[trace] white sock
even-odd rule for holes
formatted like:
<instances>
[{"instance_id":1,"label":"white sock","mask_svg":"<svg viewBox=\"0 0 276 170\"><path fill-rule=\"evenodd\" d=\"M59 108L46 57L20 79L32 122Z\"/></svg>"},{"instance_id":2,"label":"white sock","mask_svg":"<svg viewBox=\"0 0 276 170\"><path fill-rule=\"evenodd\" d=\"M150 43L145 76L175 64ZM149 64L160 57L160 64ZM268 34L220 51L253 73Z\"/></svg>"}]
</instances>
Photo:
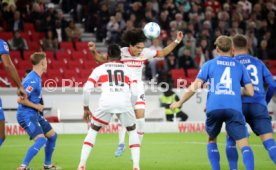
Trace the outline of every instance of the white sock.
<instances>
[{"instance_id":1,"label":"white sock","mask_svg":"<svg viewBox=\"0 0 276 170\"><path fill-rule=\"evenodd\" d=\"M134 131L129 131L129 146L131 150L131 154L133 162L133 168L137 168L139 169L140 153L140 143L138 135L136 130L132 130Z\"/></svg>"},{"instance_id":2,"label":"white sock","mask_svg":"<svg viewBox=\"0 0 276 170\"><path fill-rule=\"evenodd\" d=\"M121 125L120 129L119 127L119 133L118 131L119 137L119 144L124 144L125 142L126 128L125 127Z\"/></svg>"},{"instance_id":3,"label":"white sock","mask_svg":"<svg viewBox=\"0 0 276 170\"><path fill-rule=\"evenodd\" d=\"M146 118L139 118L141 119L136 119L137 130L138 136L139 134L140 143L142 143L142 141L144 134L145 119Z\"/></svg>"},{"instance_id":4,"label":"white sock","mask_svg":"<svg viewBox=\"0 0 276 170\"><path fill-rule=\"evenodd\" d=\"M81 153L81 156L79 166L85 166L88 158L92 149L95 144L96 138L98 132L90 128L86 137L84 141Z\"/></svg>"}]
</instances>

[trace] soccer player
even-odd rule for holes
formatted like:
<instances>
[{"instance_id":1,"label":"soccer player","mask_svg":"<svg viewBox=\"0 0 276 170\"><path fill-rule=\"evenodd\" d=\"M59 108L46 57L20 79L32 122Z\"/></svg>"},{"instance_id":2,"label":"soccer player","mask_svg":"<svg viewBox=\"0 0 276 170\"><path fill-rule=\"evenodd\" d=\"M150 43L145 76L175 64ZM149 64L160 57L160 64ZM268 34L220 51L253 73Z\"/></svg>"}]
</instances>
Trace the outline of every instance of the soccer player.
<instances>
[{"instance_id":1,"label":"soccer player","mask_svg":"<svg viewBox=\"0 0 276 170\"><path fill-rule=\"evenodd\" d=\"M132 73L128 67L120 61L121 55L120 47L116 44L108 46L108 62L99 66L93 70L86 83L84 87L84 119L88 121L92 116L92 123L87 135L84 141L81 153L81 157L79 165L77 170L85 170L86 163L90 153L95 144L97 134L101 127L108 124L113 114L116 114L122 124L127 130L129 134L129 145L131 152L133 163L133 170L139 170L140 148L140 143L139 138L137 132L135 128L135 116L133 108L131 102L131 95L137 91L136 82L133 78ZM89 97L90 93L98 83L100 83L102 92L99 101L99 105L94 114L92 115L89 108Z\"/></svg>"},{"instance_id":2,"label":"soccer player","mask_svg":"<svg viewBox=\"0 0 276 170\"><path fill-rule=\"evenodd\" d=\"M248 74L245 67L237 61L232 58L232 41L230 37L224 36L219 36L215 42L216 50L220 57L211 60L204 64L195 81L189 87L186 92L179 101L172 104L170 108L174 109L180 107L184 103L191 97L192 97L196 90L209 80L210 84L207 100L206 109L207 120L206 121L206 130L209 136L207 148L209 160L213 170L219 170L220 166L219 161L220 157L216 142L216 138L220 132L223 122L225 122L228 135L234 139L242 152L244 164L247 170L254 170L254 158L253 153L248 143L247 132L244 117L242 113L241 92L241 87L244 86L242 92L244 95L253 96L254 92L249 75Z\"/></svg>"},{"instance_id":3,"label":"soccer player","mask_svg":"<svg viewBox=\"0 0 276 170\"><path fill-rule=\"evenodd\" d=\"M233 38L233 44L234 48L233 53L235 59L245 66L250 76L254 89L254 96L251 97L245 96L242 97L242 110L245 117L246 121L250 126L254 133L259 136L262 141L264 146L275 165L276 163L276 146L275 141L273 138L273 131L271 121L268 114L267 105L270 101L276 89L276 84L270 72L264 64L263 62L256 58L249 55L247 45L247 38L242 35L235 35ZM231 170L237 169L238 159L238 154L235 146L236 146L235 140L227 136L226 149L226 153L230 169ZM265 83L267 86L267 91L263 88Z\"/></svg>"},{"instance_id":4,"label":"soccer player","mask_svg":"<svg viewBox=\"0 0 276 170\"><path fill-rule=\"evenodd\" d=\"M47 71L47 62L45 53L41 52L37 52L32 54L30 58L33 66L33 70L24 78L22 84L27 94L27 98L23 99L19 98L18 101L19 104L17 114L17 120L21 127L24 128L30 137L31 140L34 140L34 145L30 146L22 163L20 167L17 168L17 170L31 170L28 166L31 161L41 148L45 145L45 156L43 169L61 169L52 164L51 161L54 150L56 143L57 135L47 120L38 113L43 111L43 105L40 104L42 92L41 79L42 74Z\"/></svg>"},{"instance_id":5,"label":"soccer player","mask_svg":"<svg viewBox=\"0 0 276 170\"><path fill-rule=\"evenodd\" d=\"M145 48L144 41L145 43L146 37L141 29L134 29L128 31L124 33L122 40L130 46L121 48L121 61L125 63L131 70L138 82L137 84L138 88L138 93L137 97L134 97L132 102L133 102L136 118L137 126L137 130L141 142L144 134L145 118L145 94L144 85L142 81L142 72L144 65L146 61L155 57L164 57L170 53L183 39L183 33L178 30L176 39L163 49L159 51L150 49L151 48ZM124 150L124 145L126 129L122 127L119 133L119 143L117 151L115 152L115 156L121 156ZM96 51L95 43L91 42L88 45L90 50L96 61L101 62L106 61L106 58L101 54Z\"/></svg>"},{"instance_id":6,"label":"soccer player","mask_svg":"<svg viewBox=\"0 0 276 170\"><path fill-rule=\"evenodd\" d=\"M21 84L21 82L15 67L13 64L12 60L10 58L9 52L9 48L7 43L1 39L0 40L0 55L1 57L0 62L2 61L6 70L9 74L10 76L16 84L16 85L18 89L17 94L22 97L25 98L26 96L26 94ZM0 97L0 148L5 139L5 119L2 106L2 101Z\"/></svg>"}]
</instances>

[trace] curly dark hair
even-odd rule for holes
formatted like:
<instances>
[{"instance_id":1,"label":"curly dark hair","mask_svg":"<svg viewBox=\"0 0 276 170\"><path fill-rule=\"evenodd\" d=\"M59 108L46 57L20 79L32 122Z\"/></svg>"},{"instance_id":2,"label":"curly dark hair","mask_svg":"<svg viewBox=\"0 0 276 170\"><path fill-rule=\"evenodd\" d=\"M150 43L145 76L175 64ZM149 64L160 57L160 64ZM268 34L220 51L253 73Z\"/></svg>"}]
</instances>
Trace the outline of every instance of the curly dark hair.
<instances>
[{"instance_id":1,"label":"curly dark hair","mask_svg":"<svg viewBox=\"0 0 276 170\"><path fill-rule=\"evenodd\" d=\"M109 59L113 59L120 58L121 57L121 53L120 46L116 44L112 44L108 46L108 55Z\"/></svg>"},{"instance_id":2,"label":"curly dark hair","mask_svg":"<svg viewBox=\"0 0 276 170\"><path fill-rule=\"evenodd\" d=\"M145 42L146 40L146 38L144 34L142 29L135 28L135 29L130 30L125 32L122 37L123 42L129 45L132 45L133 46L138 43Z\"/></svg>"}]
</instances>

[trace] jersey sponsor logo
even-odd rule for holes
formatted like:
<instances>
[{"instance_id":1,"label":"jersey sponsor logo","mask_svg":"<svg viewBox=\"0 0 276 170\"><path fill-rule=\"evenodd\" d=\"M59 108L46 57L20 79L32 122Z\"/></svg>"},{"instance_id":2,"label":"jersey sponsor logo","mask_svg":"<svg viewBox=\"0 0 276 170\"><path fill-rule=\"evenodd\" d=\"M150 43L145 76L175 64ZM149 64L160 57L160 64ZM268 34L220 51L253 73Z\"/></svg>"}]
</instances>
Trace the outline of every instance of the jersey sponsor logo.
<instances>
[{"instance_id":1,"label":"jersey sponsor logo","mask_svg":"<svg viewBox=\"0 0 276 170\"><path fill-rule=\"evenodd\" d=\"M9 48L7 44L5 43L6 44L2 44L4 45L4 49L7 51L9 51Z\"/></svg>"},{"instance_id":2,"label":"jersey sponsor logo","mask_svg":"<svg viewBox=\"0 0 276 170\"><path fill-rule=\"evenodd\" d=\"M34 81L29 82L33 84L37 82Z\"/></svg>"},{"instance_id":3,"label":"jersey sponsor logo","mask_svg":"<svg viewBox=\"0 0 276 170\"><path fill-rule=\"evenodd\" d=\"M33 87L32 86L28 86L26 89L27 92L30 93L33 91Z\"/></svg>"},{"instance_id":4,"label":"jersey sponsor logo","mask_svg":"<svg viewBox=\"0 0 276 170\"><path fill-rule=\"evenodd\" d=\"M132 60L130 61L122 61L129 67L142 67L144 63L144 61L140 61Z\"/></svg>"}]
</instances>

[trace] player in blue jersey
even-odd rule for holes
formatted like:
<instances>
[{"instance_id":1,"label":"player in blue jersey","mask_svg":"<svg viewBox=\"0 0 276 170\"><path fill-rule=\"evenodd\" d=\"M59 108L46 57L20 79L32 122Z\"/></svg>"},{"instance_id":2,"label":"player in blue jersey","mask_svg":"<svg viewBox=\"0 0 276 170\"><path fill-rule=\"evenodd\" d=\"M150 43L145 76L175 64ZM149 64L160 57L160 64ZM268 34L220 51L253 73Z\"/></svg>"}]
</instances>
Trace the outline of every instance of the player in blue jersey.
<instances>
[{"instance_id":1,"label":"player in blue jersey","mask_svg":"<svg viewBox=\"0 0 276 170\"><path fill-rule=\"evenodd\" d=\"M227 132L236 142L242 152L244 164L247 170L254 170L254 158L253 153L248 143L247 132L244 117L242 113L241 93L252 97L254 93L250 78L244 66L232 58L232 41L230 37L224 36L219 36L215 42L216 50L220 57L211 60L204 64L195 81L189 87L186 92L182 97L180 101L174 103L170 106L173 109L181 107L195 92L198 88L202 87L203 83L209 81L210 83L207 99L206 112L207 117L206 124L206 130L209 136L207 148L209 160L213 170L220 170L220 157L216 142L216 138L220 132L223 122L225 122ZM242 85L244 87L241 92Z\"/></svg>"},{"instance_id":2,"label":"player in blue jersey","mask_svg":"<svg viewBox=\"0 0 276 170\"><path fill-rule=\"evenodd\" d=\"M247 41L246 37L242 35L237 35L233 37L234 55L235 59L245 66L250 76L254 89L254 96L250 97L244 96L242 98L242 105L243 113L245 117L246 121L250 126L254 133L259 136L262 141L265 148L269 154L270 157L273 161L276 165L276 146L275 141L273 138L273 133L271 121L268 114L267 105L270 101L276 89L276 84L270 72L264 64L263 62L253 57L248 54ZM228 159L230 170L237 169L238 159L238 154L236 149L236 145L235 141L231 138L227 136L226 149L226 154ZM267 90L263 89L265 84L267 85Z\"/></svg>"},{"instance_id":3,"label":"player in blue jersey","mask_svg":"<svg viewBox=\"0 0 276 170\"><path fill-rule=\"evenodd\" d=\"M15 82L18 89L17 94L22 97L26 97L26 94L21 84L21 82L17 72L15 66L14 66L9 54L9 48L7 43L1 39L0 40L0 53L1 59L0 57L0 62L3 62L5 68L8 73L13 80ZM1 97L0 100L0 148L5 139L5 119L3 111Z\"/></svg>"},{"instance_id":4,"label":"player in blue jersey","mask_svg":"<svg viewBox=\"0 0 276 170\"><path fill-rule=\"evenodd\" d=\"M18 101L19 104L17 114L17 120L21 127L24 128L30 137L31 140L34 140L34 145L30 146L22 163L20 167L17 168L17 170L31 170L28 166L32 159L38 153L41 148L45 145L45 156L43 169L60 169L51 163L52 156L56 143L57 135L45 118L40 115L39 112L43 111L43 105L40 104L42 94L41 77L43 73L47 71L47 62L45 53L41 52L36 52L31 55L31 62L33 66L33 70L25 77L22 83L23 87L27 93L27 97L24 99L19 98Z\"/></svg>"}]
</instances>

